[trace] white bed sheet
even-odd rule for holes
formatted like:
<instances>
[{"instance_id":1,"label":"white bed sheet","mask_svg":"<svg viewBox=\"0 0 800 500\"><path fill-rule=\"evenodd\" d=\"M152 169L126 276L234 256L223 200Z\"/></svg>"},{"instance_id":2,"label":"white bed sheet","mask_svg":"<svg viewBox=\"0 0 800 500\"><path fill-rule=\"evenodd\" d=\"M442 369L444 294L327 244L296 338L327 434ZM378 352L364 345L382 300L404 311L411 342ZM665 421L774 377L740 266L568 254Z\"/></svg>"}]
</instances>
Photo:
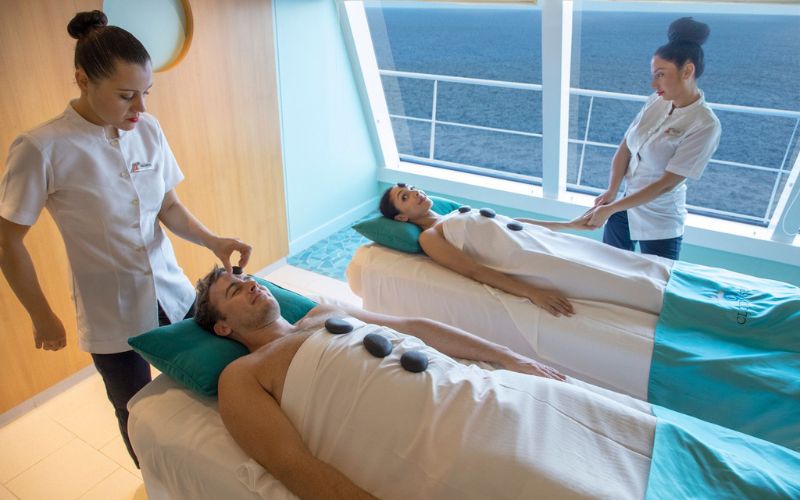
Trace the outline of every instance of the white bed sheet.
<instances>
[{"instance_id":1,"label":"white bed sheet","mask_svg":"<svg viewBox=\"0 0 800 500\"><path fill-rule=\"evenodd\" d=\"M254 500L262 497L248 489L237 474L247 473L242 467L251 461L225 429L218 411L217 399L195 395L163 373L140 391L129 403L130 414L128 428L131 441L140 463L142 474L149 500ZM265 474L260 486L271 492L270 499L296 498L276 480Z\"/></svg>"},{"instance_id":2,"label":"white bed sheet","mask_svg":"<svg viewBox=\"0 0 800 500\"><path fill-rule=\"evenodd\" d=\"M553 366L567 374L597 385L646 400L649 371L657 316L613 305L589 301L572 301L576 311L575 316L557 318L542 311L527 300L511 295L462 276L435 263L425 255L398 252L376 244L367 244L357 250L347 270L348 281L353 292L362 297L364 309L394 315L427 317L453 325Z\"/></svg>"}]
</instances>

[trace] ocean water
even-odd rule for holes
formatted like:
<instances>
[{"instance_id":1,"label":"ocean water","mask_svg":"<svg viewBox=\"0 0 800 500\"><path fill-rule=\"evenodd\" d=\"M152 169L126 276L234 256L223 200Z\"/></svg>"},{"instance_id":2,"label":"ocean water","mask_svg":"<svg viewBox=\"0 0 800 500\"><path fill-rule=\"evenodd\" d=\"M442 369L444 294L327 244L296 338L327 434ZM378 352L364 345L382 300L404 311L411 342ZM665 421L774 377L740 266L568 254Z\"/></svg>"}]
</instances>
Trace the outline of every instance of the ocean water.
<instances>
[{"instance_id":1,"label":"ocean water","mask_svg":"<svg viewBox=\"0 0 800 500\"><path fill-rule=\"evenodd\" d=\"M534 9L369 7L367 16L380 69L541 84L541 11ZM800 111L800 16L762 16L727 14L697 14L693 17L710 25L712 33L704 47L706 70L698 82L709 102ZM689 182L689 202L699 213L708 208L732 213L724 217L754 222L752 218L768 218L800 148L797 119L717 112L723 128L721 143L713 159L768 167L779 171L755 170L711 163L700 180ZM680 14L627 12L576 12L574 16L571 87L645 95L651 94L649 61L656 48L666 42L667 25ZM439 82L436 111L436 120L536 133L542 133L541 92ZM502 173L541 177L541 138L500 133L436 124L434 159L482 167ZM431 119L434 82L403 78L382 77L390 114ZM641 103L596 98L593 103L587 140L618 145ZM605 189L613 149L586 145L581 165L582 145L570 145L568 182L590 189ZM427 158L430 150L431 124L398 118L392 120L400 153ZM570 105L570 138L582 140L585 136L590 98L573 96Z\"/></svg>"}]
</instances>

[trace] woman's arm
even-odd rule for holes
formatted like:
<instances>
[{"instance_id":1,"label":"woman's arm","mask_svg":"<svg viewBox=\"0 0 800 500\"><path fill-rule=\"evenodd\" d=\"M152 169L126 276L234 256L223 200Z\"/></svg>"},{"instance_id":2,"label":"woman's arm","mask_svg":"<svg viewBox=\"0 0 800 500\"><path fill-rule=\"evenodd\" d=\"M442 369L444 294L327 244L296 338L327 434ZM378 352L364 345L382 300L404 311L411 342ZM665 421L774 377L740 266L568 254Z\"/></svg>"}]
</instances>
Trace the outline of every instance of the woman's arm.
<instances>
[{"instance_id":1,"label":"woman's arm","mask_svg":"<svg viewBox=\"0 0 800 500\"><path fill-rule=\"evenodd\" d=\"M480 264L460 250L451 245L437 229L433 227L422 232L419 239L420 245L426 254L439 264L451 270L474 280L494 287L514 295L524 297L553 315L558 316L562 314L573 315L573 307L564 295L557 291L541 289Z\"/></svg>"},{"instance_id":2,"label":"woman's arm","mask_svg":"<svg viewBox=\"0 0 800 500\"><path fill-rule=\"evenodd\" d=\"M52 310L43 293L39 283L33 263L23 241L30 227L13 223L0 216L0 267L11 288L30 316L33 323L35 346L47 350L58 350L66 346L66 333L62 323Z\"/></svg>"},{"instance_id":3,"label":"woman's arm","mask_svg":"<svg viewBox=\"0 0 800 500\"><path fill-rule=\"evenodd\" d=\"M594 206L607 205L615 200L618 192L627 170L631 157L631 153L628 147L625 139L623 139L612 160L611 170L609 176L609 181L607 190L603 193L595 198Z\"/></svg>"},{"instance_id":4,"label":"woman's arm","mask_svg":"<svg viewBox=\"0 0 800 500\"><path fill-rule=\"evenodd\" d=\"M182 238L209 249L221 260L225 267L226 271L231 272L230 256L235 251L239 251L240 257L238 265L242 268L246 266L252 250L250 246L235 238L221 238L215 235L210 231L181 203L175 191L171 190L165 196L157 218L174 233Z\"/></svg>"},{"instance_id":5,"label":"woman's arm","mask_svg":"<svg viewBox=\"0 0 800 500\"><path fill-rule=\"evenodd\" d=\"M666 193L671 191L687 178L670 172L665 172L659 179L649 184L642 189L631 195L620 199L606 205L597 206L588 212L584 217L587 221L587 225L594 227L600 227L607 221L609 217L615 213L644 204Z\"/></svg>"}]
</instances>

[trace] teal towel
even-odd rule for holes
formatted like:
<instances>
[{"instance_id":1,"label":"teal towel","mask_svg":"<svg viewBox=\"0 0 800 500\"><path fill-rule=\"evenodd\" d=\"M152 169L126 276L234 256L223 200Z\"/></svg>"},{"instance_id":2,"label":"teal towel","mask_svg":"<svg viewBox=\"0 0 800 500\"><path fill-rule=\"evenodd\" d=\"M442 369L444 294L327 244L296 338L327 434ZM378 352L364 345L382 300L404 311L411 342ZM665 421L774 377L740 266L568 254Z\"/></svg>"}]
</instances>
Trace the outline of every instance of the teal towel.
<instances>
[{"instance_id":1,"label":"teal towel","mask_svg":"<svg viewBox=\"0 0 800 500\"><path fill-rule=\"evenodd\" d=\"M800 499L800 454L777 445L654 405L652 410L657 418L656 432L646 495L646 499L762 499Z\"/></svg>"},{"instance_id":2,"label":"teal towel","mask_svg":"<svg viewBox=\"0 0 800 500\"><path fill-rule=\"evenodd\" d=\"M800 289L788 284L682 262L676 262L665 294L663 308L657 325L647 399L653 403L800 451Z\"/></svg>"}]
</instances>

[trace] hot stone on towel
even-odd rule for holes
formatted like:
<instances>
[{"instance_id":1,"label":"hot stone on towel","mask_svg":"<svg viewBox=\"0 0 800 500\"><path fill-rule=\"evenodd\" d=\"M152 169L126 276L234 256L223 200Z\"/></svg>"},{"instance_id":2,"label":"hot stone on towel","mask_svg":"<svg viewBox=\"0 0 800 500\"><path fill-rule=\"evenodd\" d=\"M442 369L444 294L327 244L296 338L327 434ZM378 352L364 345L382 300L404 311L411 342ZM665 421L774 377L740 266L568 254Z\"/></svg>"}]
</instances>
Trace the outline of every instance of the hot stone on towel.
<instances>
[{"instance_id":1,"label":"hot stone on towel","mask_svg":"<svg viewBox=\"0 0 800 500\"><path fill-rule=\"evenodd\" d=\"M411 350L405 352L401 357L400 362L402 367L409 372L418 373L426 370L428 363L428 356L417 350Z\"/></svg>"},{"instance_id":2,"label":"hot stone on towel","mask_svg":"<svg viewBox=\"0 0 800 500\"><path fill-rule=\"evenodd\" d=\"M326 330L332 334L342 334L349 333L353 330L353 326L347 321L341 318L335 318L331 317L325 321L325 326Z\"/></svg>"},{"instance_id":3,"label":"hot stone on towel","mask_svg":"<svg viewBox=\"0 0 800 500\"><path fill-rule=\"evenodd\" d=\"M496 216L496 212L493 209L489 208L481 208L479 212L483 216L489 218L493 218Z\"/></svg>"},{"instance_id":4,"label":"hot stone on towel","mask_svg":"<svg viewBox=\"0 0 800 500\"><path fill-rule=\"evenodd\" d=\"M473 209L470 206L466 205L459 207L458 210L460 213L464 213L469 212Z\"/></svg>"},{"instance_id":5,"label":"hot stone on towel","mask_svg":"<svg viewBox=\"0 0 800 500\"><path fill-rule=\"evenodd\" d=\"M519 231L523 229L523 227L520 223L516 222L510 222L507 224L507 228L513 231Z\"/></svg>"},{"instance_id":6,"label":"hot stone on towel","mask_svg":"<svg viewBox=\"0 0 800 500\"><path fill-rule=\"evenodd\" d=\"M396 185L401 188L405 188L406 186L406 184L404 183L397 183Z\"/></svg>"},{"instance_id":7,"label":"hot stone on towel","mask_svg":"<svg viewBox=\"0 0 800 500\"><path fill-rule=\"evenodd\" d=\"M376 357L381 358L385 357L391 353L393 347L390 341L385 337L381 335L373 333L365 335L363 342L364 346L369 353Z\"/></svg>"}]
</instances>

